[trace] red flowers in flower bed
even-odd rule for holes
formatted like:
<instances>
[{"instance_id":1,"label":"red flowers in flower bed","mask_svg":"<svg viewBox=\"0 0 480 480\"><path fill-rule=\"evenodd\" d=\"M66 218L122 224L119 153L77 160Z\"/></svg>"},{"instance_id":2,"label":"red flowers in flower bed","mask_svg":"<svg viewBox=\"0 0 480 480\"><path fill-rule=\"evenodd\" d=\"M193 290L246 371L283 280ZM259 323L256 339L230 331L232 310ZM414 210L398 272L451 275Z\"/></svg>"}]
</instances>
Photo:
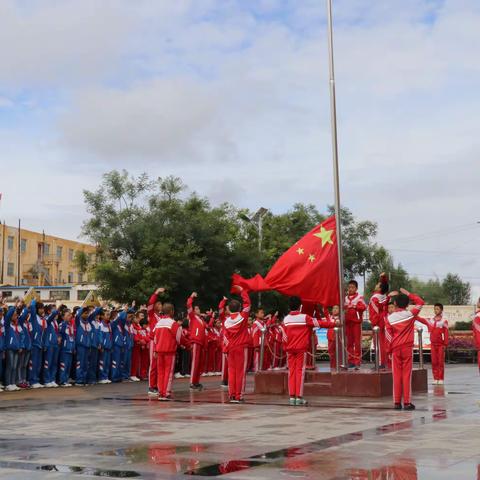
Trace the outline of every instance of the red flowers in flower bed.
<instances>
[{"instance_id":1,"label":"red flowers in flower bed","mask_svg":"<svg viewBox=\"0 0 480 480\"><path fill-rule=\"evenodd\" d=\"M473 337L462 336L460 337L450 337L448 347L449 350L473 350L477 347L475 347L475 343L473 339Z\"/></svg>"}]
</instances>

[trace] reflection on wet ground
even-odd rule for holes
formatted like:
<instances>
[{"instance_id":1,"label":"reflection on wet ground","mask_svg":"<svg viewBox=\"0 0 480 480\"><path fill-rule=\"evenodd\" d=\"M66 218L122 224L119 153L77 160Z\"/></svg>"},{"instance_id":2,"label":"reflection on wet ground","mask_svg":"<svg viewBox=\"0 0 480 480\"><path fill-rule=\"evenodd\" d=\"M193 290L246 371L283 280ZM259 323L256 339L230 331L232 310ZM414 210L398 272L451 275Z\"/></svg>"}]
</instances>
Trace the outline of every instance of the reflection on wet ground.
<instances>
[{"instance_id":1,"label":"reflection on wet ground","mask_svg":"<svg viewBox=\"0 0 480 480\"><path fill-rule=\"evenodd\" d=\"M317 398L306 408L285 406L285 398L249 395L246 405L226 404L226 393L218 388L218 379L207 379L204 392L189 392L187 382L176 382L176 401L166 404L147 399L142 392L144 385L129 384L80 391L76 397L69 389L64 398L57 392L42 392L37 403L26 397L0 396L2 427L0 434L0 478L20 479L84 477L174 479L202 476L235 479L257 479L300 478L326 480L384 480L443 479L480 480L480 410L476 400L480 397L480 384L475 369L469 366L449 366L446 388L434 386L429 393L416 398L418 409L414 412L398 412L391 410L390 399L355 399ZM37 392L21 392L34 396Z\"/></svg>"}]
</instances>

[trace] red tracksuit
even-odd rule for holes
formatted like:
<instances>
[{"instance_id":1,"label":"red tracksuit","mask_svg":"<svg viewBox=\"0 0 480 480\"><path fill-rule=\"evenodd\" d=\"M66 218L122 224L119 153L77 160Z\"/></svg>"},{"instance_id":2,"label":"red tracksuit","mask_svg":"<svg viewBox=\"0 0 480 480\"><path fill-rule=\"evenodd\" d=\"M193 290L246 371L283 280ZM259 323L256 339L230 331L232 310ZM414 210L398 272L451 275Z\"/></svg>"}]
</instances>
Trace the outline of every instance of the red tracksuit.
<instances>
[{"instance_id":1,"label":"red tracksuit","mask_svg":"<svg viewBox=\"0 0 480 480\"><path fill-rule=\"evenodd\" d=\"M472 322L472 329L475 343L477 351L477 360L479 369L480 371L480 310L478 311L477 311L475 316Z\"/></svg>"},{"instance_id":2,"label":"red tracksuit","mask_svg":"<svg viewBox=\"0 0 480 480\"><path fill-rule=\"evenodd\" d=\"M227 299L223 298L220 302L218 307L219 319L221 321L222 327L220 333L221 354L222 356L221 365L221 369L222 383L227 384L228 382L228 364L225 333L224 323L226 319L225 307Z\"/></svg>"},{"instance_id":3,"label":"red tracksuit","mask_svg":"<svg viewBox=\"0 0 480 480\"><path fill-rule=\"evenodd\" d=\"M324 309L325 318L328 323L327 329L328 350L331 370L336 370L336 341L334 327L336 326L336 322L340 320L338 316L331 316L327 308Z\"/></svg>"},{"instance_id":4,"label":"red tracksuit","mask_svg":"<svg viewBox=\"0 0 480 480\"><path fill-rule=\"evenodd\" d=\"M426 325L430 334L431 346L431 354L432 372L434 380L444 380L445 349L448 345L448 321L441 315L429 319L417 318L420 322Z\"/></svg>"},{"instance_id":5,"label":"red tracksuit","mask_svg":"<svg viewBox=\"0 0 480 480\"><path fill-rule=\"evenodd\" d=\"M303 397L304 374L305 372L307 352L311 349L311 336L314 328L327 327L326 321L320 321L298 311L292 311L284 318L282 326L283 338L287 353L288 373L289 393L291 397L299 398Z\"/></svg>"},{"instance_id":6,"label":"red tracksuit","mask_svg":"<svg viewBox=\"0 0 480 480\"><path fill-rule=\"evenodd\" d=\"M384 367L389 366L386 341L385 338L385 321L388 314L388 296L378 293L374 293L371 298L368 307L369 313L369 317L372 327L379 326L379 349L380 353L379 364Z\"/></svg>"},{"instance_id":7,"label":"red tracksuit","mask_svg":"<svg viewBox=\"0 0 480 480\"><path fill-rule=\"evenodd\" d=\"M254 373L264 369L266 364L265 359L265 355L268 348L266 344L266 337L267 333L265 331L264 361L262 366L260 366L260 356L261 344L262 330L265 330L267 328L265 323L263 320L256 318L252 325L251 334L252 341L253 345L253 367Z\"/></svg>"},{"instance_id":8,"label":"red tracksuit","mask_svg":"<svg viewBox=\"0 0 480 480\"><path fill-rule=\"evenodd\" d=\"M150 333L149 354L149 360L150 366L148 374L149 389L157 389L157 362L153 360L154 348L154 339L153 334L154 328L157 323L163 316L161 313L156 313L154 310L154 306L157 301L158 296L155 292L150 298L147 306L148 322L148 329Z\"/></svg>"},{"instance_id":9,"label":"red tracksuit","mask_svg":"<svg viewBox=\"0 0 480 480\"><path fill-rule=\"evenodd\" d=\"M404 309L396 309L392 314L388 315L386 322L386 334L392 357L393 395L394 399L394 403L401 403L403 395L404 404L411 404L411 382L413 358L413 353L415 322L424 303L422 299L416 295L410 294L409 299L415 303L415 307L410 307L410 310Z\"/></svg>"},{"instance_id":10,"label":"red tracksuit","mask_svg":"<svg viewBox=\"0 0 480 480\"><path fill-rule=\"evenodd\" d=\"M175 357L178 345L180 344L182 336L182 328L172 318L164 317L159 320L155 326L153 331L154 339L154 347L156 356L157 370L157 386L160 397L167 397L171 396L171 388L175 365Z\"/></svg>"},{"instance_id":11,"label":"red tracksuit","mask_svg":"<svg viewBox=\"0 0 480 480\"><path fill-rule=\"evenodd\" d=\"M367 309L363 296L357 293L353 295L347 295L345 298L345 317L348 359L348 364L351 365L360 366L362 354L362 346L361 342L362 338L362 328L363 312Z\"/></svg>"},{"instance_id":12,"label":"red tracksuit","mask_svg":"<svg viewBox=\"0 0 480 480\"><path fill-rule=\"evenodd\" d=\"M194 313L193 306L194 297L189 297L187 301L187 309L189 320L189 338L192 346L191 357L191 384L196 385L200 383L200 376L201 376L204 363L204 352L206 344L206 325L203 319Z\"/></svg>"},{"instance_id":13,"label":"red tracksuit","mask_svg":"<svg viewBox=\"0 0 480 480\"><path fill-rule=\"evenodd\" d=\"M224 335L228 360L228 379L229 395L231 399L242 400L245 390L247 363L248 365L248 349L250 342L250 337L248 331L248 321L251 304L249 296L246 291L242 291L241 294L243 301L243 308L241 312L232 314L224 321Z\"/></svg>"},{"instance_id":14,"label":"red tracksuit","mask_svg":"<svg viewBox=\"0 0 480 480\"><path fill-rule=\"evenodd\" d=\"M140 378L145 378L146 367L141 363L145 361L145 356L142 352L148 352L149 344L149 340L147 330L139 324L134 323L132 324L134 331L134 346L132 350L131 375ZM144 375L142 377L142 372ZM148 354L147 359L148 361Z\"/></svg>"}]
</instances>

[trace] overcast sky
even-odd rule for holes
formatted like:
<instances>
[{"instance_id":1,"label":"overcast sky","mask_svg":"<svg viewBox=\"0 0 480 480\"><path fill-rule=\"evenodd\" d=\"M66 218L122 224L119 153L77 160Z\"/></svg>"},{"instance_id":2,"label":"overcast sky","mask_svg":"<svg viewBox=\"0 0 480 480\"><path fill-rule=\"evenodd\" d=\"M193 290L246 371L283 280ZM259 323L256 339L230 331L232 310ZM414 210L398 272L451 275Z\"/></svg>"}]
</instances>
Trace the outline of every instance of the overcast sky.
<instances>
[{"instance_id":1,"label":"overcast sky","mask_svg":"<svg viewBox=\"0 0 480 480\"><path fill-rule=\"evenodd\" d=\"M176 175L213 202L230 201L253 210L262 206L281 213L297 202L315 203L322 211L332 200L332 182L325 0L110 0L1 0L0 5L0 85L1 217L13 225L20 216L25 227L77 239L85 213L81 189L95 189L103 173L114 168L156 176ZM452 271L470 280L480 294L480 267L478 248L480 233L480 137L480 3L476 0L334 0L336 61L342 200L358 218L375 220L379 226L379 239L410 272L424 279Z\"/></svg>"}]
</instances>

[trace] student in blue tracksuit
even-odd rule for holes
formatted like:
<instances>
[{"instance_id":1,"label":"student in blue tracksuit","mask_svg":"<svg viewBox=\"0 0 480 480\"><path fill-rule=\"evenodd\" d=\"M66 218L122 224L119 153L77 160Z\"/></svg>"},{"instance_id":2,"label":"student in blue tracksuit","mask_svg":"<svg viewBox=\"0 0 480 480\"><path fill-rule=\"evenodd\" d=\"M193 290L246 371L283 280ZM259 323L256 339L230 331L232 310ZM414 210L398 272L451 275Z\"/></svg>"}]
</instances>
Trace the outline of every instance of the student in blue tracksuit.
<instances>
[{"instance_id":1,"label":"student in blue tracksuit","mask_svg":"<svg viewBox=\"0 0 480 480\"><path fill-rule=\"evenodd\" d=\"M5 340L4 317L4 309L0 307L0 391L4 390L3 389L3 382L2 384L4 369L5 344Z\"/></svg>"},{"instance_id":2,"label":"student in blue tracksuit","mask_svg":"<svg viewBox=\"0 0 480 480\"><path fill-rule=\"evenodd\" d=\"M45 342L44 357L43 374L45 387L50 388L59 387L55 380L56 380L57 370L58 366L59 350L60 347L59 342L61 341L58 320L58 310L53 310L51 316L49 314ZM47 307L47 312L49 311L49 307Z\"/></svg>"},{"instance_id":3,"label":"student in blue tracksuit","mask_svg":"<svg viewBox=\"0 0 480 480\"><path fill-rule=\"evenodd\" d=\"M45 315L45 308L42 302L37 303L36 300L32 300L30 307L30 321L32 328L32 345L30 371L30 383L32 388L41 388L45 385L40 384L40 374L43 363L43 352L45 347L45 343L47 335L47 329L49 321L51 321L52 316L56 316L56 310L47 318Z\"/></svg>"},{"instance_id":4,"label":"student in blue tracksuit","mask_svg":"<svg viewBox=\"0 0 480 480\"><path fill-rule=\"evenodd\" d=\"M127 311L126 309L116 314L116 316L111 322L113 338L112 360L111 371L111 378L112 382L122 382L122 362L124 358L125 336L123 326L125 323L127 315Z\"/></svg>"},{"instance_id":5,"label":"student in blue tracksuit","mask_svg":"<svg viewBox=\"0 0 480 480\"><path fill-rule=\"evenodd\" d=\"M131 380L131 371L132 351L134 346L134 342L135 330L132 323L133 318L135 314L135 309L130 307L127 311L126 316L122 316L121 320L124 332L124 345L125 343L122 365L122 373L121 371L122 380Z\"/></svg>"},{"instance_id":6,"label":"student in blue tracksuit","mask_svg":"<svg viewBox=\"0 0 480 480\"><path fill-rule=\"evenodd\" d=\"M21 389L17 386L18 378L17 380L18 368L19 352L22 348L22 338L21 331L23 329L18 320L19 316L22 312L21 308L17 308L16 306L10 306L5 316L5 335L6 361L5 375L6 391L15 391Z\"/></svg>"},{"instance_id":7,"label":"student in blue tracksuit","mask_svg":"<svg viewBox=\"0 0 480 480\"><path fill-rule=\"evenodd\" d=\"M88 368L88 360L89 350L91 346L91 333L92 327L89 318L90 311L88 307L78 309L75 319L76 329L76 386L85 386Z\"/></svg>"},{"instance_id":8,"label":"student in blue tracksuit","mask_svg":"<svg viewBox=\"0 0 480 480\"><path fill-rule=\"evenodd\" d=\"M92 328L91 333L91 344L89 354L89 358L87 376L87 384L96 384L98 380L98 365L99 351L101 347L101 336L100 327L99 316L102 310L101 307L96 307L93 311L89 316L89 320L91 324Z\"/></svg>"},{"instance_id":9,"label":"student in blue tracksuit","mask_svg":"<svg viewBox=\"0 0 480 480\"><path fill-rule=\"evenodd\" d=\"M110 376L113 341L113 336L110 321L110 314L102 310L101 314L99 315L101 339L101 348L99 354L99 383L104 384L111 383Z\"/></svg>"},{"instance_id":10,"label":"student in blue tracksuit","mask_svg":"<svg viewBox=\"0 0 480 480\"><path fill-rule=\"evenodd\" d=\"M73 386L69 382L69 378L74 352L75 354L75 345L76 341L75 334L75 324L72 312L68 309L63 312L63 321L60 326L61 345L60 346L59 377L60 387L69 387Z\"/></svg>"},{"instance_id":11,"label":"student in blue tracksuit","mask_svg":"<svg viewBox=\"0 0 480 480\"><path fill-rule=\"evenodd\" d=\"M21 388L28 388L27 375L28 367L30 360L32 345L32 326L30 321L28 321L29 311L24 304L22 300L17 304L23 309L19 319L19 324L22 326L21 339L22 350L19 354L18 376L19 380L18 386Z\"/></svg>"}]
</instances>

